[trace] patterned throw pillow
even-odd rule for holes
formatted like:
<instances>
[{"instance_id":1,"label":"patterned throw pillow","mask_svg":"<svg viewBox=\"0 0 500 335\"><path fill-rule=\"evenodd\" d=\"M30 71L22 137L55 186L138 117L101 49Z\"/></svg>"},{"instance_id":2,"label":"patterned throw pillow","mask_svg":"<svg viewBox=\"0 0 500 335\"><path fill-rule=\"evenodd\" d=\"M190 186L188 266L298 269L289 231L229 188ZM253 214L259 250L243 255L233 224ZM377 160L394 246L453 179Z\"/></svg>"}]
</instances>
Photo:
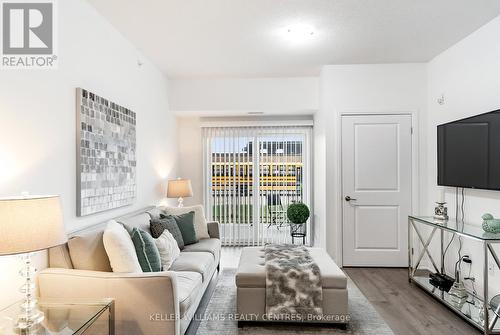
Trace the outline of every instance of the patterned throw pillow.
<instances>
[{"instance_id":1,"label":"patterned throw pillow","mask_svg":"<svg viewBox=\"0 0 500 335\"><path fill-rule=\"evenodd\" d=\"M150 228L153 238L157 238L161 236L165 229L169 231L173 236L177 243L180 250L184 249L185 244L180 230L174 218L172 217L168 217L163 215L160 219L154 219L150 220Z\"/></svg>"},{"instance_id":2,"label":"patterned throw pillow","mask_svg":"<svg viewBox=\"0 0 500 335\"><path fill-rule=\"evenodd\" d=\"M160 254L155 242L151 235L145 231L141 229L134 227L132 231L131 238L134 245L138 260L143 272L158 272L162 269Z\"/></svg>"},{"instance_id":3,"label":"patterned throw pillow","mask_svg":"<svg viewBox=\"0 0 500 335\"><path fill-rule=\"evenodd\" d=\"M185 214L175 215L169 215L165 217L173 217L182 235L183 240L185 245L193 244L199 242L199 240L197 237L195 228L194 223L195 211L191 211Z\"/></svg>"}]
</instances>

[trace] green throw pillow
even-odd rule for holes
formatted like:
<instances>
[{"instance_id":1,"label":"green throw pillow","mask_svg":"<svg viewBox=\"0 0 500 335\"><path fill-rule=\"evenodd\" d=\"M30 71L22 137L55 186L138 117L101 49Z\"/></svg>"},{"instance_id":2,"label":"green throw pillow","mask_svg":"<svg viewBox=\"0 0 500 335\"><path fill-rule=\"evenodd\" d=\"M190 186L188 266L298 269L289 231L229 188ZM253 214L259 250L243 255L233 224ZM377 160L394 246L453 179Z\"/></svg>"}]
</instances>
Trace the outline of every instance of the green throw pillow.
<instances>
[{"instance_id":1,"label":"green throw pillow","mask_svg":"<svg viewBox=\"0 0 500 335\"><path fill-rule=\"evenodd\" d=\"M152 236L144 230L134 227L132 230L131 236L139 262L143 272L157 272L161 271L161 261L159 252L154 240Z\"/></svg>"},{"instance_id":2,"label":"green throw pillow","mask_svg":"<svg viewBox=\"0 0 500 335\"><path fill-rule=\"evenodd\" d=\"M179 215L169 215L174 218L180 231L185 245L193 244L198 242L199 240L196 235L194 224L194 217L195 213L196 212L192 211L187 213Z\"/></svg>"}]
</instances>

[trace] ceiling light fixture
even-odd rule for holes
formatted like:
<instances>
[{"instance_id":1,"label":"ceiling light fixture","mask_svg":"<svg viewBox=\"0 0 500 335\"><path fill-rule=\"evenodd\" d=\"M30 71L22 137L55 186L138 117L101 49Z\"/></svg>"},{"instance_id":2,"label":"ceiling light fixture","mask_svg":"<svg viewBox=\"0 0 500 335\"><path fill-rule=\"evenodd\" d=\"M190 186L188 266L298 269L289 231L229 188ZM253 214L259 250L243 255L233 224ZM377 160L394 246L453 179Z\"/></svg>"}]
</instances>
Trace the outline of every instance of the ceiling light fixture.
<instances>
[{"instance_id":1,"label":"ceiling light fixture","mask_svg":"<svg viewBox=\"0 0 500 335\"><path fill-rule=\"evenodd\" d=\"M312 26L308 24L300 23L296 23L287 26L282 29L280 33L281 37L290 44L295 45L300 45L305 44L314 40L317 35L316 29Z\"/></svg>"}]
</instances>

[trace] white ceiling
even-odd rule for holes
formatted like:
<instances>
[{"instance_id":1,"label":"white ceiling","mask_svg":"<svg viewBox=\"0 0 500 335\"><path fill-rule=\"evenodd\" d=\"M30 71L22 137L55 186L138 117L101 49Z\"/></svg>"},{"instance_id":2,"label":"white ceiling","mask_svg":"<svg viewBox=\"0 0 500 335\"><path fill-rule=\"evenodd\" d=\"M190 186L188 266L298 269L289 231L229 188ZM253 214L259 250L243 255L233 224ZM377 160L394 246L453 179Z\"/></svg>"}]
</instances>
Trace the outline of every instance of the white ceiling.
<instances>
[{"instance_id":1,"label":"white ceiling","mask_svg":"<svg viewBox=\"0 0 500 335\"><path fill-rule=\"evenodd\" d=\"M322 64L412 62L427 61L500 14L500 0L494 0L249 0L89 0L95 8L171 78L188 77L261 77L317 75ZM283 27L298 22L314 26L317 32L309 43L300 46L290 45L277 34Z\"/></svg>"}]
</instances>

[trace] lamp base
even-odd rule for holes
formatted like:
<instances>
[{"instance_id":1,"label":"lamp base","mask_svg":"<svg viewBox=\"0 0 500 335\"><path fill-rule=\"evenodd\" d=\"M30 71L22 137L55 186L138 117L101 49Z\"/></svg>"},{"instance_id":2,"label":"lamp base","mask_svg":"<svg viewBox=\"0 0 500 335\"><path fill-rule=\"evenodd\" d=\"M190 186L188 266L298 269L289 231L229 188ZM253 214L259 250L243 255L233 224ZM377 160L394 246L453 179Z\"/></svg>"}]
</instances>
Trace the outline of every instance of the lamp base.
<instances>
[{"instance_id":1,"label":"lamp base","mask_svg":"<svg viewBox=\"0 0 500 335\"><path fill-rule=\"evenodd\" d=\"M179 208L183 207L183 199L184 198L180 197L178 199L178 206Z\"/></svg>"},{"instance_id":2,"label":"lamp base","mask_svg":"<svg viewBox=\"0 0 500 335\"><path fill-rule=\"evenodd\" d=\"M15 332L19 334L36 334L38 329L40 328L40 324L44 319L44 313L37 309L37 301L34 295L35 287L34 277L36 270L32 263L31 259L32 253L27 253L21 257L24 263L22 268L19 273L25 278L25 283L20 287L20 292L24 294L24 300L20 307L20 313L18 316L17 321L14 327Z\"/></svg>"},{"instance_id":3,"label":"lamp base","mask_svg":"<svg viewBox=\"0 0 500 335\"><path fill-rule=\"evenodd\" d=\"M31 310L28 315L19 316L15 325L14 324L14 329L17 334L36 334L37 330L41 328L41 324L44 319L44 313L40 311L35 307L35 309Z\"/></svg>"}]
</instances>

